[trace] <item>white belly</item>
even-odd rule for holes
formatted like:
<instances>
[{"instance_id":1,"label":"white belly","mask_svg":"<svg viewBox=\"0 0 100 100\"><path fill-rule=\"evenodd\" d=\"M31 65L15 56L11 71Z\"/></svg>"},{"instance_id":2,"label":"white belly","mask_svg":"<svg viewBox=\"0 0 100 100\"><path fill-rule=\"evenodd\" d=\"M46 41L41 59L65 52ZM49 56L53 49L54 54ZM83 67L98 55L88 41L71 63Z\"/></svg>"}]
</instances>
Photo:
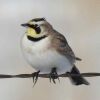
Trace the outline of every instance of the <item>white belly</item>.
<instances>
[{"instance_id":1,"label":"white belly","mask_svg":"<svg viewBox=\"0 0 100 100\"><path fill-rule=\"evenodd\" d=\"M50 73L52 68L55 67L57 68L57 72L58 74L62 74L66 72L70 72L70 71L72 68L72 66L68 59L64 56L58 53L56 50L52 49L45 50L44 48L48 47L45 45L48 45L48 42L46 41L41 41L38 43L36 43L32 45L29 44L31 43L25 42L28 40L24 39L22 42L22 47L23 53L25 57L31 66L38 71L39 69L41 73ZM28 41L30 42L29 39Z\"/></svg>"}]
</instances>

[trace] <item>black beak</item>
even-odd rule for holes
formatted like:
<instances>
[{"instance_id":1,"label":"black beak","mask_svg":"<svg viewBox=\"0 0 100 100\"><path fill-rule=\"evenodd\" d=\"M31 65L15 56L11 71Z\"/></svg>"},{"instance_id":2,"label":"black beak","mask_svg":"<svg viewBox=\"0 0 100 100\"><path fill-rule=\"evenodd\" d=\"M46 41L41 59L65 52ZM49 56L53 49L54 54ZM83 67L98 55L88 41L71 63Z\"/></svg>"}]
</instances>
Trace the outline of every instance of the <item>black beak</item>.
<instances>
[{"instance_id":1,"label":"black beak","mask_svg":"<svg viewBox=\"0 0 100 100\"><path fill-rule=\"evenodd\" d=\"M21 24L21 26L26 27L35 28L35 26L27 23L23 24Z\"/></svg>"},{"instance_id":2,"label":"black beak","mask_svg":"<svg viewBox=\"0 0 100 100\"><path fill-rule=\"evenodd\" d=\"M20 25L24 27L30 26L26 23L22 24Z\"/></svg>"}]
</instances>

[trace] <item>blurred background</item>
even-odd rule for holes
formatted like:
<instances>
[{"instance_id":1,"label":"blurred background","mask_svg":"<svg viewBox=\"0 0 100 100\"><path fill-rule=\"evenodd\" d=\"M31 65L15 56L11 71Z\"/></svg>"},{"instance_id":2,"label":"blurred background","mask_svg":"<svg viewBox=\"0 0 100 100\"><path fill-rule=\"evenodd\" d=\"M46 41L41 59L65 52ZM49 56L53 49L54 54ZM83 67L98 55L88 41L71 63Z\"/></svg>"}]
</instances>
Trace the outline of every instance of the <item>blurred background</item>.
<instances>
[{"instance_id":1,"label":"blurred background","mask_svg":"<svg viewBox=\"0 0 100 100\"><path fill-rule=\"evenodd\" d=\"M100 72L100 0L0 0L0 74L14 74L27 73L31 73L35 70L34 69L30 67L24 59L21 52L20 45L20 40L25 31L25 29L19 25L21 24L28 21L29 20L38 17L44 17L52 24L54 28L63 34L64 34L75 53L78 57L82 58L82 61L76 63L77 67L79 68L81 72ZM88 78L86 79L90 82L90 86L84 86L84 85L76 87L77 86L73 86L67 78L60 79L60 84L58 81L56 85L54 84L50 84L49 79L43 79L39 78L38 82L34 88L33 87L32 79L31 78L27 79L0 79L0 100L41 100L94 100L99 100L100 98L100 77L94 77L92 78Z\"/></svg>"}]
</instances>

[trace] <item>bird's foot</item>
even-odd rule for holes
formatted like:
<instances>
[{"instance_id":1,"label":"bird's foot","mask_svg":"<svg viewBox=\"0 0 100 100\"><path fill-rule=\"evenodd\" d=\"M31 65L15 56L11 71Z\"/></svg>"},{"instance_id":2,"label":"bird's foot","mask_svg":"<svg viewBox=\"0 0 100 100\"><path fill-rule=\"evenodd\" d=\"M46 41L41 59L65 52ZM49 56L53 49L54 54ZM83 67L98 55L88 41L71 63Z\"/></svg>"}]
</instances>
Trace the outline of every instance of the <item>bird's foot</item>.
<instances>
[{"instance_id":1,"label":"bird's foot","mask_svg":"<svg viewBox=\"0 0 100 100\"><path fill-rule=\"evenodd\" d=\"M37 71L37 72L32 73L32 76L34 85L32 86L35 86L36 82L37 82L39 73L41 71Z\"/></svg>"},{"instance_id":2,"label":"bird's foot","mask_svg":"<svg viewBox=\"0 0 100 100\"><path fill-rule=\"evenodd\" d=\"M50 79L50 81L51 83L51 79L55 85L56 83L55 79L58 79L60 81L55 67L53 68L52 69L50 75L49 73L50 77L49 75Z\"/></svg>"}]
</instances>

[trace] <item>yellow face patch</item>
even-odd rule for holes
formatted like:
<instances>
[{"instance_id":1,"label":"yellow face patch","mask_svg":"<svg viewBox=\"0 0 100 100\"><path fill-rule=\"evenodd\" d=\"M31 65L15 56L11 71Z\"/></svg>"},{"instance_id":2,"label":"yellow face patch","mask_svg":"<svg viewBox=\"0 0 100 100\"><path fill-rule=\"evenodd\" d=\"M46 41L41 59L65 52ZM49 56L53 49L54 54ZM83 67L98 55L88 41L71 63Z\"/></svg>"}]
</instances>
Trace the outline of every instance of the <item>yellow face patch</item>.
<instances>
[{"instance_id":1,"label":"yellow face patch","mask_svg":"<svg viewBox=\"0 0 100 100\"><path fill-rule=\"evenodd\" d=\"M35 37L39 37L38 36L35 30L34 29L29 27L29 29L28 27L26 32L27 36Z\"/></svg>"}]
</instances>

